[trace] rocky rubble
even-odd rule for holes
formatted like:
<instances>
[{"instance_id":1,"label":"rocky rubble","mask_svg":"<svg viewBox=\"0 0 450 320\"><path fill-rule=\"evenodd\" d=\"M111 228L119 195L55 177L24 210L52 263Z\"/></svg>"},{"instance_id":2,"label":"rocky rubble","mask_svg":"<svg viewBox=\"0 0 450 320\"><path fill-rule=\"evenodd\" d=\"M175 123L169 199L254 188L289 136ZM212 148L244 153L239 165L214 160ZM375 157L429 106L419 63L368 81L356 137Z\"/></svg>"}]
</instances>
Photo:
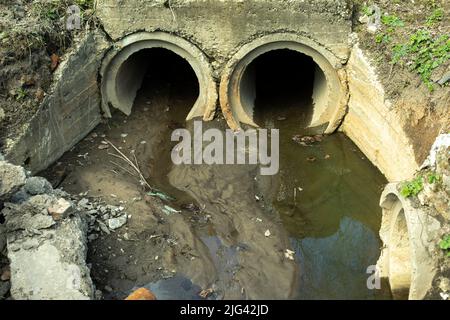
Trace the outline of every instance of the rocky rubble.
<instances>
[{"instance_id":1,"label":"rocky rubble","mask_svg":"<svg viewBox=\"0 0 450 320\"><path fill-rule=\"evenodd\" d=\"M85 214L89 229L89 234L88 238L90 242L97 239L100 233L109 234L113 231L120 228L126 224L129 216L124 210L126 209L122 206L116 206L108 204L98 198L92 199L88 199L83 195L80 197L72 197L72 199L76 204L77 209Z\"/></svg>"},{"instance_id":2,"label":"rocky rubble","mask_svg":"<svg viewBox=\"0 0 450 320\"><path fill-rule=\"evenodd\" d=\"M23 168L12 165L4 161L0 161L0 203L1 213L4 218L4 223L0 225L0 250L4 255L0 260L0 269L2 276L0 283L0 298L5 298L9 290L12 299L92 299L94 295L94 288L90 275L90 271L86 262L88 222L86 221L84 212L75 204L71 200L68 194L60 190L53 190L49 182L43 178L37 177L28 177ZM10 266L4 265L7 256Z\"/></svg>"}]
</instances>

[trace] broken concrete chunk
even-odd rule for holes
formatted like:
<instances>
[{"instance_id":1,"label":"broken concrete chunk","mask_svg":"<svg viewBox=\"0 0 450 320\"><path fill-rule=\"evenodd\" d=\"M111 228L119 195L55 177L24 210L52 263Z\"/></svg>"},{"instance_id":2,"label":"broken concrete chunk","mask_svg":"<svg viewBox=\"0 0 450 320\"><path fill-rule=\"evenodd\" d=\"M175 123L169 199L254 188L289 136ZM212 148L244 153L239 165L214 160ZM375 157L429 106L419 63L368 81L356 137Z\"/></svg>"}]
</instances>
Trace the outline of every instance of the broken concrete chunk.
<instances>
[{"instance_id":1,"label":"broken concrete chunk","mask_svg":"<svg viewBox=\"0 0 450 320\"><path fill-rule=\"evenodd\" d=\"M26 237L12 241L8 241L8 257L11 263L11 295L13 299L20 300L26 299L35 300L39 299L48 300L64 299L65 300L92 299L94 291L92 281L89 275L89 270L85 262L87 249L86 244L86 227L79 216L75 216L66 219L59 224L57 228L44 230L43 234L52 234L49 240L44 241L37 247L32 244L33 238ZM20 246L19 250L9 250L12 245Z\"/></svg>"},{"instance_id":2,"label":"broken concrete chunk","mask_svg":"<svg viewBox=\"0 0 450 320\"><path fill-rule=\"evenodd\" d=\"M113 230L117 229L123 226L127 221L127 216L126 214L116 218L112 218L108 219L108 227Z\"/></svg>"},{"instance_id":3,"label":"broken concrete chunk","mask_svg":"<svg viewBox=\"0 0 450 320\"><path fill-rule=\"evenodd\" d=\"M22 167L13 165L8 163L4 161L0 161L0 200L5 200L9 198L14 193L18 191L25 183L26 179L26 175L25 171Z\"/></svg>"},{"instance_id":4,"label":"broken concrete chunk","mask_svg":"<svg viewBox=\"0 0 450 320\"><path fill-rule=\"evenodd\" d=\"M48 213L52 216L53 220L57 221L62 219L66 217L70 212L72 208L72 204L68 201L62 198L61 198L57 200L55 204L48 208Z\"/></svg>"},{"instance_id":5,"label":"broken concrete chunk","mask_svg":"<svg viewBox=\"0 0 450 320\"><path fill-rule=\"evenodd\" d=\"M31 177L26 180L26 182L24 188L26 192L32 195L37 195L42 194L49 193L53 190L52 186L45 178L41 177Z\"/></svg>"}]
</instances>

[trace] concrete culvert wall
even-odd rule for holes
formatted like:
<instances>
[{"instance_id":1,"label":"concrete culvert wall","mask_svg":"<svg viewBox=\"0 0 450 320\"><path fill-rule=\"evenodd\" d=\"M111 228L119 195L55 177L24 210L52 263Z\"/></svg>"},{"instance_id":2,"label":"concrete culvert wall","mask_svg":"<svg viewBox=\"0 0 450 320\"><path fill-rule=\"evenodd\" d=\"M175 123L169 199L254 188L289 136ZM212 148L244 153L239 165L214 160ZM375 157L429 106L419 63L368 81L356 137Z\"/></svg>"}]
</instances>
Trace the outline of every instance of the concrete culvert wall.
<instances>
[{"instance_id":1,"label":"concrete culvert wall","mask_svg":"<svg viewBox=\"0 0 450 320\"><path fill-rule=\"evenodd\" d=\"M435 240L441 226L438 220L412 203L411 199L402 197L398 192L399 184L390 182L386 187L381 197L380 204L383 210L382 223L380 231L380 236L384 245L379 259L377 263L381 278L388 279L393 298L414 300L423 299L432 288L432 282L438 270L435 260L429 258L435 246Z\"/></svg>"},{"instance_id":2,"label":"concrete culvert wall","mask_svg":"<svg viewBox=\"0 0 450 320\"><path fill-rule=\"evenodd\" d=\"M391 230L390 241L390 247L391 247L389 259L389 277L392 295L396 299L407 299L409 295L409 291L411 286L411 274L412 270L410 253L411 249L407 223L404 210L402 207L401 202L397 199L394 206L394 214L396 217L394 224Z\"/></svg>"},{"instance_id":3,"label":"concrete culvert wall","mask_svg":"<svg viewBox=\"0 0 450 320\"><path fill-rule=\"evenodd\" d=\"M101 90L102 94L102 107L106 117L111 117L111 107L117 108L129 116L137 93L141 86L144 76L150 72L152 60L151 49L161 48L174 54L188 62L197 77L199 89L198 98L187 115L186 120L201 116L205 120L211 120L214 115L217 99L216 86L212 76L212 71L206 58L200 50L182 38L162 32L139 32L126 37L116 43L106 56L103 62L101 70L102 82ZM166 67L170 69L170 63Z\"/></svg>"},{"instance_id":4,"label":"concrete culvert wall","mask_svg":"<svg viewBox=\"0 0 450 320\"><path fill-rule=\"evenodd\" d=\"M300 91L307 86L312 86L313 109L311 113L310 128L327 124L325 131L327 133L333 132L337 128L345 113L348 96L343 72L338 71L340 63L332 54L311 40L294 35L285 33L271 35L262 37L242 47L228 63L223 73L220 86L220 104L225 117L230 127L235 130L239 129L241 123L257 126L254 120L255 101L257 97L257 69L264 69L264 63L269 63L272 57L272 63L279 64L283 70L279 70L279 75L282 79L272 79L272 84L285 80L295 82L286 86L293 88L291 93L295 92L295 86ZM282 65L287 61L280 61L287 58L291 59L295 68L289 69Z\"/></svg>"}]
</instances>

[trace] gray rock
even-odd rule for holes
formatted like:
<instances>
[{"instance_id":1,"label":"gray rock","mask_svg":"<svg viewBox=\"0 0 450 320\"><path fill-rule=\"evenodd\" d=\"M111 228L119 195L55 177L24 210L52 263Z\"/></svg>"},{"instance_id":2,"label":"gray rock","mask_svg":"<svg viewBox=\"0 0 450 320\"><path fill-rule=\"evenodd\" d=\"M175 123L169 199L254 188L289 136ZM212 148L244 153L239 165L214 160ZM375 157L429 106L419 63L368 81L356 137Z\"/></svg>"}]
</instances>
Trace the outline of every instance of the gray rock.
<instances>
[{"instance_id":1,"label":"gray rock","mask_svg":"<svg viewBox=\"0 0 450 320\"><path fill-rule=\"evenodd\" d=\"M26 202L19 204L10 203L6 204L4 210L2 211L5 215L6 221L6 227L8 232L19 230L45 229L52 226L56 223L48 213L47 209L57 202L58 198L48 195L37 195L28 199Z\"/></svg>"},{"instance_id":2,"label":"gray rock","mask_svg":"<svg viewBox=\"0 0 450 320\"><path fill-rule=\"evenodd\" d=\"M25 184L26 176L25 170L22 167L13 165L4 161L0 161L0 200L5 200L12 196L16 192Z\"/></svg>"},{"instance_id":3,"label":"gray rock","mask_svg":"<svg viewBox=\"0 0 450 320\"><path fill-rule=\"evenodd\" d=\"M6 230L5 226L0 224L0 255L1 253L5 249L6 243Z\"/></svg>"},{"instance_id":4,"label":"gray rock","mask_svg":"<svg viewBox=\"0 0 450 320\"><path fill-rule=\"evenodd\" d=\"M32 196L23 189L25 188L22 188L12 196L9 200L10 202L15 203L21 203L26 201Z\"/></svg>"},{"instance_id":5,"label":"gray rock","mask_svg":"<svg viewBox=\"0 0 450 320\"><path fill-rule=\"evenodd\" d=\"M73 216L62 221L54 228L43 230L44 235L53 235L48 239L43 241L41 236L36 247L36 237L20 237L20 233L16 232L16 240L8 241L8 257L10 261L11 277L12 281L11 292L12 298L18 300L26 299L35 300L57 300L61 299L68 300L78 300L92 299L94 295L94 287L89 274L90 272L85 262L87 249L86 242L86 227L79 216ZM19 250L9 250L12 245L19 246Z\"/></svg>"},{"instance_id":6,"label":"gray rock","mask_svg":"<svg viewBox=\"0 0 450 320\"><path fill-rule=\"evenodd\" d=\"M6 298L6 296L10 289L10 281L0 281L0 300Z\"/></svg>"},{"instance_id":7,"label":"gray rock","mask_svg":"<svg viewBox=\"0 0 450 320\"><path fill-rule=\"evenodd\" d=\"M113 230L117 229L121 227L126 224L127 220L127 216L126 214L116 218L112 218L108 219L108 227Z\"/></svg>"},{"instance_id":8,"label":"gray rock","mask_svg":"<svg viewBox=\"0 0 450 320\"><path fill-rule=\"evenodd\" d=\"M48 193L51 193L53 189L52 186L45 178L41 177L31 177L26 180L26 182L24 188L26 192L32 195L36 195Z\"/></svg>"}]
</instances>

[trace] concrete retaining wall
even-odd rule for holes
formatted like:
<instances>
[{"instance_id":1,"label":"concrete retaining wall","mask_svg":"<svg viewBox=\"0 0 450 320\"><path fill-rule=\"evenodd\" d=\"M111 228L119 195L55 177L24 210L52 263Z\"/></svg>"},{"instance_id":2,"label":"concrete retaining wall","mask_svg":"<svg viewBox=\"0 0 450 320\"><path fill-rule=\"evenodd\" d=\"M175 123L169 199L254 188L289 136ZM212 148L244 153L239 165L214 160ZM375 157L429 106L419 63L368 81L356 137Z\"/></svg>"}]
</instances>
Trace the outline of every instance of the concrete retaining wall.
<instances>
[{"instance_id":1,"label":"concrete retaining wall","mask_svg":"<svg viewBox=\"0 0 450 320\"><path fill-rule=\"evenodd\" d=\"M56 160L85 136L101 121L100 94L97 78L101 60L108 44L100 32L91 32L86 36L72 52L66 56L66 60L59 66L51 92L45 97L37 113L23 129L23 134L12 141L8 141L4 150L6 159L15 164L23 165L34 173L44 169Z\"/></svg>"},{"instance_id":2,"label":"concrete retaining wall","mask_svg":"<svg viewBox=\"0 0 450 320\"><path fill-rule=\"evenodd\" d=\"M364 55L360 48L356 45L353 50L347 66L347 72L349 91L350 95L348 112L344 119L341 130L352 139L374 165L391 181L398 181L409 179L418 169L419 165L416 161L413 147L402 127L402 123L399 112L403 111L390 108L390 102L386 100L384 89L382 85L378 80L375 70L368 59Z\"/></svg>"}]
</instances>

